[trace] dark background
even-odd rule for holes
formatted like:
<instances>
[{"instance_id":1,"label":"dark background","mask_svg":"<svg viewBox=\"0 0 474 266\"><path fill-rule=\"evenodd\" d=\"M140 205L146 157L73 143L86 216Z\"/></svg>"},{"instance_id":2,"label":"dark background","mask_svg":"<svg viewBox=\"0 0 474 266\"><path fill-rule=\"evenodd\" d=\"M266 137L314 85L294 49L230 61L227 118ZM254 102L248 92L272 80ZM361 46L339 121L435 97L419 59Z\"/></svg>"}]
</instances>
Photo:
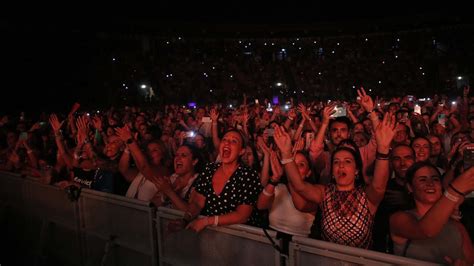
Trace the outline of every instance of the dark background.
<instances>
[{"instance_id":1,"label":"dark background","mask_svg":"<svg viewBox=\"0 0 474 266\"><path fill-rule=\"evenodd\" d=\"M111 77L111 63L106 60L112 49L121 49L121 41L134 35L147 36L174 36L178 32L187 38L198 37L210 37L214 38L227 37L288 37L302 35L324 36L409 29L411 28L472 23L471 17L463 7L430 6L411 7L387 6L374 8L369 6L345 6L343 10L339 8L329 9L317 3L291 6L280 4L269 4L263 7L250 3L238 2L227 2L219 6L214 4L184 3L179 7L165 3L152 7L143 6L137 9L129 9L125 11L90 12L93 8L75 13L62 12L44 13L0 19L0 33L2 37L0 44L1 72L0 113L15 113L24 110L31 112L43 110L48 111L58 111L67 110L75 100L87 105L112 105L108 81Z\"/></svg>"}]
</instances>

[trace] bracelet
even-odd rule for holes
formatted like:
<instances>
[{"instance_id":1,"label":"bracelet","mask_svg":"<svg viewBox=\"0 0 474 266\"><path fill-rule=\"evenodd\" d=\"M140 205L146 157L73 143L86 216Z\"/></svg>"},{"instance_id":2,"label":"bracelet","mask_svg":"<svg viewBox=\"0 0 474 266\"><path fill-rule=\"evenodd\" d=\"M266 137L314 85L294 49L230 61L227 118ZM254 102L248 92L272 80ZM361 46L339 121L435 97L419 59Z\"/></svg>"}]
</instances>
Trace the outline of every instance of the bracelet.
<instances>
[{"instance_id":1,"label":"bracelet","mask_svg":"<svg viewBox=\"0 0 474 266\"><path fill-rule=\"evenodd\" d=\"M218 226L219 220L219 216L215 215L217 216L214 216L214 221L213 225L214 227Z\"/></svg>"},{"instance_id":2,"label":"bracelet","mask_svg":"<svg viewBox=\"0 0 474 266\"><path fill-rule=\"evenodd\" d=\"M465 196L465 194L461 192L452 185L452 183L450 183L449 186L452 190L463 197Z\"/></svg>"},{"instance_id":3,"label":"bracelet","mask_svg":"<svg viewBox=\"0 0 474 266\"><path fill-rule=\"evenodd\" d=\"M292 118L289 116L288 115L288 119L292 121L295 119L293 118Z\"/></svg>"},{"instance_id":4,"label":"bracelet","mask_svg":"<svg viewBox=\"0 0 474 266\"><path fill-rule=\"evenodd\" d=\"M459 201L459 197L457 197L451 194L446 190L444 193L444 196L449 200L455 203L457 203Z\"/></svg>"},{"instance_id":5,"label":"bracelet","mask_svg":"<svg viewBox=\"0 0 474 266\"><path fill-rule=\"evenodd\" d=\"M390 152L386 154L380 153L377 150L376 155L376 159L383 160L389 160L390 156Z\"/></svg>"},{"instance_id":6,"label":"bracelet","mask_svg":"<svg viewBox=\"0 0 474 266\"><path fill-rule=\"evenodd\" d=\"M274 192L272 193L267 192L265 188L264 188L262 192L264 195L270 197L274 195Z\"/></svg>"},{"instance_id":7,"label":"bracelet","mask_svg":"<svg viewBox=\"0 0 474 266\"><path fill-rule=\"evenodd\" d=\"M280 161L282 165L284 165L294 161L294 158L289 158L287 159L283 159Z\"/></svg>"},{"instance_id":8,"label":"bracelet","mask_svg":"<svg viewBox=\"0 0 474 266\"><path fill-rule=\"evenodd\" d=\"M132 139L134 138L130 138L126 140L126 144L132 144L134 140Z\"/></svg>"}]
</instances>

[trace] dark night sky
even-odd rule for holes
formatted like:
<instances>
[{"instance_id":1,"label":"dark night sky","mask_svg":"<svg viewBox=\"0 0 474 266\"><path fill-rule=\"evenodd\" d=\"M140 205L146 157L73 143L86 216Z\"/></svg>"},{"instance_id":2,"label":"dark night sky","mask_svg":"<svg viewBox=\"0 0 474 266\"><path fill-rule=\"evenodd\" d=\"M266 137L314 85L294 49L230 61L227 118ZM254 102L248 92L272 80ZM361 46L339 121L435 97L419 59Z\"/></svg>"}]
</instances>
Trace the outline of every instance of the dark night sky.
<instances>
[{"instance_id":1,"label":"dark night sky","mask_svg":"<svg viewBox=\"0 0 474 266\"><path fill-rule=\"evenodd\" d=\"M418 10L387 6L374 11L365 8L342 10L334 9L330 11L315 3L296 7L275 4L264 7L255 7L251 4L229 2L218 11L211 9L212 5L184 4L185 9L180 9L164 4L154 8L150 13L146 6L126 13L120 12L104 15L99 12L92 14L79 13L75 14L62 13L58 16L31 17L29 21L22 19L0 19L0 31L2 38L0 45L0 53L2 69L0 113L25 109L37 110L37 108L59 110L69 107L74 100L81 98L90 92L86 91L90 84L91 78L97 75L97 67L93 66L97 49L96 32L117 33L131 33L135 32L168 34L176 29L183 31L196 32L196 27L207 28L210 35L218 28L216 35L225 34L226 25L243 24L244 31L252 24L278 25L283 24L315 25L329 23L350 23L354 21L361 21L365 23L373 21L381 22L394 17L401 23L408 18L424 16L435 18L454 17L465 19L464 15L447 11L445 7L439 8L435 7ZM222 26L215 27L216 23Z\"/></svg>"}]
</instances>

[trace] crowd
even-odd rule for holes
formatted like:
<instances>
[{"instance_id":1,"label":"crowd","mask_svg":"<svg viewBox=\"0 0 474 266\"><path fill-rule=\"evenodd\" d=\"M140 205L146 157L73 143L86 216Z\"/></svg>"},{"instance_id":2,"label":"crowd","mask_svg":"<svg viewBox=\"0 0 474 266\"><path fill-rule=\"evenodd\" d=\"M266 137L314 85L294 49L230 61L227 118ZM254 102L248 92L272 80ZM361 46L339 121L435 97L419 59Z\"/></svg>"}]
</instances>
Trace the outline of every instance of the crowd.
<instances>
[{"instance_id":1,"label":"crowd","mask_svg":"<svg viewBox=\"0 0 474 266\"><path fill-rule=\"evenodd\" d=\"M167 38L148 39L139 44L148 48L141 50L134 46L129 49L110 49L114 52L104 54L111 66L104 66L104 71L110 71L106 78L118 95L130 95L133 88L137 87L141 94L148 94L148 88L142 89L141 84L152 86L157 99L167 103L199 102L205 104L211 104L215 101L227 103L240 99L242 91L252 98L270 98L276 95L285 98L305 99L310 98L330 99L335 91L341 99L349 100L356 96L354 92L356 87L365 86L378 96L388 97L401 96L414 93L421 97L427 97L433 90L449 94L453 88L459 88L457 76L468 76L473 71L469 64L474 55L471 42L466 41L467 36L472 36L471 28L464 28L444 30L436 28L409 32L389 32L378 34L290 38L241 38L208 40L175 36ZM211 100L204 99L201 95L209 95Z\"/></svg>"},{"instance_id":2,"label":"crowd","mask_svg":"<svg viewBox=\"0 0 474 266\"><path fill-rule=\"evenodd\" d=\"M432 94L431 98L419 98L410 95L392 98L374 97L363 88L354 91L355 96L352 100L312 101L292 102L286 106L249 100L245 94L241 102L233 108L219 103L191 108L179 105L168 105L146 108L138 106L100 110L83 110L79 103L74 104L68 114L42 114L38 117L4 115L0 119L0 168L33 177L39 182L67 189L87 188L151 202L157 206L167 206L185 212L184 219L176 222L176 227L198 232L207 227L243 223L276 231L286 245L292 236L306 236L349 246L375 250L440 263L474 263L474 252L471 240L474 232L471 193L474 189L474 120L474 100L468 86L454 99ZM281 252L288 252L284 245Z\"/></svg>"}]
</instances>

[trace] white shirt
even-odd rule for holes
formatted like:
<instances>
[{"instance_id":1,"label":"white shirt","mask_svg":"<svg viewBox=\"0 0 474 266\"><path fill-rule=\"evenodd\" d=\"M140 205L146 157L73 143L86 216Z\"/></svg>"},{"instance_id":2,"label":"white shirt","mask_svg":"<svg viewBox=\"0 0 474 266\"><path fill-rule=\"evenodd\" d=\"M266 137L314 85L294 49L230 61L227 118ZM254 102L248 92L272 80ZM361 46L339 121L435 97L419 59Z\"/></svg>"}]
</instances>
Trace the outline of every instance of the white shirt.
<instances>
[{"instance_id":1,"label":"white shirt","mask_svg":"<svg viewBox=\"0 0 474 266\"><path fill-rule=\"evenodd\" d=\"M144 201L151 201L151 199L155 196L158 191L158 190L154 184L150 181L145 178L142 173L138 173L130 185L128 191L127 189L126 197L131 198L135 198Z\"/></svg>"},{"instance_id":2,"label":"white shirt","mask_svg":"<svg viewBox=\"0 0 474 266\"><path fill-rule=\"evenodd\" d=\"M288 190L287 186L283 184L279 184L275 188L275 194L272 206L270 210L269 217L270 226L271 228L281 232L293 235L307 237L310 233L315 216L311 213L300 212L300 211L296 209L293 203L291 195Z\"/></svg>"}]
</instances>

